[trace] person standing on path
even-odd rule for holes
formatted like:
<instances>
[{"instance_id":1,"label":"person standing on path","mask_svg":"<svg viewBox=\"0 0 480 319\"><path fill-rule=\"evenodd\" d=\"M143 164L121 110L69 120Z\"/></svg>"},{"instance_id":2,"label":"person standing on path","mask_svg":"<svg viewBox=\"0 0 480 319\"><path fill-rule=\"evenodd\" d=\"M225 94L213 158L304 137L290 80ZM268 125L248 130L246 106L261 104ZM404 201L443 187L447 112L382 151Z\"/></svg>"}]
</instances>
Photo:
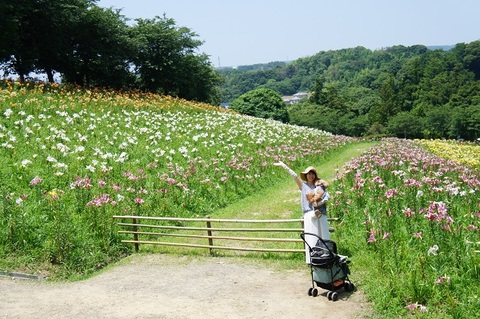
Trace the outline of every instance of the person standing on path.
<instances>
[{"instance_id":1,"label":"person standing on path","mask_svg":"<svg viewBox=\"0 0 480 319\"><path fill-rule=\"evenodd\" d=\"M291 175L301 191L301 206L304 217L304 233L313 233L325 240L330 240L330 236L327 217L326 214L326 203L330 197L326 189L322 197L319 209L315 204L308 201L306 195L314 191L318 187L316 182L319 180L316 169L312 166L307 167L304 171L300 173L300 177L283 162L278 162L273 164L273 165L282 167ZM317 243L318 237L305 235L305 241L313 248ZM310 265L310 253L309 248L306 244L306 263ZM315 211L320 212L317 216Z\"/></svg>"}]
</instances>

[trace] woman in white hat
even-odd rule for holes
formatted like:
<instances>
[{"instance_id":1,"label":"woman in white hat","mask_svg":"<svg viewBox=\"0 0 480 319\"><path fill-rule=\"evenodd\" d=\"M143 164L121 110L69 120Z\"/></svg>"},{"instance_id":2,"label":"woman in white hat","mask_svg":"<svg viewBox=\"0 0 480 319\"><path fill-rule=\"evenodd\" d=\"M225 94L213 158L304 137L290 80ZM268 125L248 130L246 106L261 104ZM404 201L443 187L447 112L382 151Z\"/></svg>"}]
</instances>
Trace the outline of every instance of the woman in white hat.
<instances>
[{"instance_id":1,"label":"woman in white hat","mask_svg":"<svg viewBox=\"0 0 480 319\"><path fill-rule=\"evenodd\" d=\"M310 203L307 199L307 194L308 194L316 190L319 179L316 169L312 166L307 167L304 171L300 173L300 177L283 162L277 162L279 163L274 163L274 165L283 167L293 178L301 191L301 206L304 216L304 233L312 233L316 234L325 240L330 240L330 236L327 217L326 214L326 203L329 199L329 195L325 188L320 204ZM315 236L310 236L306 235L305 240L311 247L315 246L318 240ZM310 264L310 255L309 248L306 246L306 262Z\"/></svg>"}]
</instances>

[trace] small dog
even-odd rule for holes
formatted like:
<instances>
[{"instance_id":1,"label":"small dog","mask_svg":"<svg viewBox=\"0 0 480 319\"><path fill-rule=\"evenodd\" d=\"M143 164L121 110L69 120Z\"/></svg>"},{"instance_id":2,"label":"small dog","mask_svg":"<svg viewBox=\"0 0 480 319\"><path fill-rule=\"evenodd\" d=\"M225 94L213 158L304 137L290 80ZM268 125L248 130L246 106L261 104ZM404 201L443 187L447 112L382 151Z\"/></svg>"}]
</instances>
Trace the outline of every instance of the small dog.
<instances>
[{"instance_id":1,"label":"small dog","mask_svg":"<svg viewBox=\"0 0 480 319\"><path fill-rule=\"evenodd\" d=\"M315 190L305 195L307 200L310 204L320 201L324 193L324 190L320 187L316 187Z\"/></svg>"},{"instance_id":2,"label":"small dog","mask_svg":"<svg viewBox=\"0 0 480 319\"><path fill-rule=\"evenodd\" d=\"M328 186L328 182L324 180L317 180L315 184L316 188L311 192L306 194L306 199L310 204L314 203L318 203L313 206L317 207L320 206L325 203L321 203L325 190ZM321 214L319 210L317 208L314 213L318 216Z\"/></svg>"},{"instance_id":3,"label":"small dog","mask_svg":"<svg viewBox=\"0 0 480 319\"><path fill-rule=\"evenodd\" d=\"M311 192L306 194L306 197L309 203L312 203L320 201L325 191L324 189L328 187L328 182L324 180L317 180L315 184L317 187Z\"/></svg>"}]
</instances>

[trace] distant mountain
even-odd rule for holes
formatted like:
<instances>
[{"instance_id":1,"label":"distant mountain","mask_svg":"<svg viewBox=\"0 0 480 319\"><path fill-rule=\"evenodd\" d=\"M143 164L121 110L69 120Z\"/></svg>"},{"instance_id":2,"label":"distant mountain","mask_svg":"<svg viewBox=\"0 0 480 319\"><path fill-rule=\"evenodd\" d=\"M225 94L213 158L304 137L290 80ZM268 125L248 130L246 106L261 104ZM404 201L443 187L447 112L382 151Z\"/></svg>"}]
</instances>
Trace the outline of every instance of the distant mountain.
<instances>
[{"instance_id":1,"label":"distant mountain","mask_svg":"<svg viewBox=\"0 0 480 319\"><path fill-rule=\"evenodd\" d=\"M468 126L462 122L480 123L478 101L480 97L478 86L480 82L480 54L477 49L480 41L475 41L469 44L444 45L416 45L410 46L398 45L377 50L371 50L361 46L337 50L321 51L316 54L289 62L278 62L267 64L259 64L219 70L222 80L221 90L223 102L227 103L250 91L260 88L272 89L282 96L291 96L299 92L312 92L311 100L287 105L291 124L315 128L338 134L353 136L377 135L382 136L390 134L404 138L454 138L458 136L472 141L480 136L478 126Z\"/></svg>"},{"instance_id":2,"label":"distant mountain","mask_svg":"<svg viewBox=\"0 0 480 319\"><path fill-rule=\"evenodd\" d=\"M265 69L268 69L276 67L283 66L292 61L275 61L273 62L265 63L261 63L250 65L229 66L219 67L215 68L218 70L227 70L231 69L239 71L261 71Z\"/></svg>"},{"instance_id":3,"label":"distant mountain","mask_svg":"<svg viewBox=\"0 0 480 319\"><path fill-rule=\"evenodd\" d=\"M289 63L293 61L272 61L274 62L264 63L260 63L251 65L247 65L231 66L216 67L217 70L225 70L232 69L242 71L259 71L280 66L284 66L284 65ZM425 46L430 50L439 50L449 51L454 48L455 48L455 45L433 45L429 46Z\"/></svg>"},{"instance_id":4,"label":"distant mountain","mask_svg":"<svg viewBox=\"0 0 480 319\"><path fill-rule=\"evenodd\" d=\"M454 46L456 45L434 45L432 46L428 46L426 47L430 50L439 50L439 49L441 50L448 51L456 47Z\"/></svg>"}]
</instances>

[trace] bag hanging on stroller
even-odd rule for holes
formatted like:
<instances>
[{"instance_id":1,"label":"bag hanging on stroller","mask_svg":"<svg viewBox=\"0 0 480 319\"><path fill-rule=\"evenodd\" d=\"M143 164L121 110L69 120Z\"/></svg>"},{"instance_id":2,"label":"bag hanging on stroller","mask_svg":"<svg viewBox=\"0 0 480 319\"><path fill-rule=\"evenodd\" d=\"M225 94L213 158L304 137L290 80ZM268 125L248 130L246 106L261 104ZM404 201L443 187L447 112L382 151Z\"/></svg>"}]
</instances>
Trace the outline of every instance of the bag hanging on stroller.
<instances>
[{"instance_id":1,"label":"bag hanging on stroller","mask_svg":"<svg viewBox=\"0 0 480 319\"><path fill-rule=\"evenodd\" d=\"M354 286L348 278L350 271L348 267L349 262L346 256L337 255L337 247L335 242L331 240L325 240L313 233L302 233L301 237L309 249L311 261L310 265L312 281L312 286L308 291L308 295L315 297L318 295L318 291L315 287L315 283L319 287L328 290L327 295L328 299L334 301L338 300L338 295L337 290L343 287L345 291L349 292L354 290ZM318 239L317 244L313 247L310 246L305 239L305 236L314 236Z\"/></svg>"}]
</instances>

